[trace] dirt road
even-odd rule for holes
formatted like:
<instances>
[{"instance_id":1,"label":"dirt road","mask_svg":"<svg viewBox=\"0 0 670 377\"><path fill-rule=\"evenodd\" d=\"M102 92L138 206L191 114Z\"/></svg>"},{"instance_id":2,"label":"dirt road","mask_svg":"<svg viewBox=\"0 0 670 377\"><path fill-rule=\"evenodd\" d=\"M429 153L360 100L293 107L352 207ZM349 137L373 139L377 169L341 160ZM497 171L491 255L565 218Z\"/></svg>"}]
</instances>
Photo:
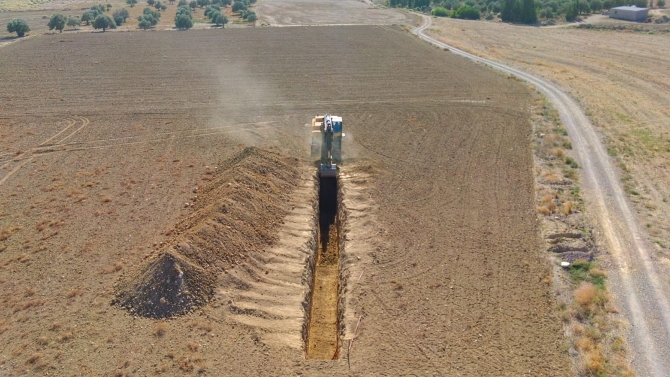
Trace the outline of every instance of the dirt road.
<instances>
[{"instance_id":1,"label":"dirt road","mask_svg":"<svg viewBox=\"0 0 670 377\"><path fill-rule=\"evenodd\" d=\"M463 56L521 78L535 86L550 99L559 112L583 167L582 173L583 191L589 209L598 221L609 253L614 263L611 277L613 290L617 298L617 303L624 312L631 325L629 340L635 355L634 367L641 376L670 376L670 310L667 275L646 241L637 222L632 207L624 193L617 173L596 131L575 101L553 84L510 67L461 51L424 34L425 30L431 26L431 18L424 16L423 24L413 30L416 35L440 47L449 48L452 53Z\"/></svg>"}]
</instances>

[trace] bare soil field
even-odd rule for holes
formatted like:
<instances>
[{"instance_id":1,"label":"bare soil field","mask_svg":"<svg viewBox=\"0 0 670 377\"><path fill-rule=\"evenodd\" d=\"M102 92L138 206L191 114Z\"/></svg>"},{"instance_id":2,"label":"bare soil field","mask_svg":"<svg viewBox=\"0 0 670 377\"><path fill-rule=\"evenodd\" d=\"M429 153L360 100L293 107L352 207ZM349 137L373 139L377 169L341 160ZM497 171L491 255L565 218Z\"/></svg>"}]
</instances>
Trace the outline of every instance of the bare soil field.
<instances>
[{"instance_id":1,"label":"bare soil field","mask_svg":"<svg viewBox=\"0 0 670 377\"><path fill-rule=\"evenodd\" d=\"M0 375L296 375L373 375L574 376L550 281L551 270L544 256L535 212L529 110L532 98L523 84L424 44L397 28L370 26L266 28L154 33L86 33L35 37L1 48L0 165ZM346 162L342 169L342 221L339 356L333 361L306 360L303 336L315 238L315 167L308 158L310 118L327 111L344 117ZM141 303L152 302L148 312Z\"/></svg>"},{"instance_id":2,"label":"bare soil field","mask_svg":"<svg viewBox=\"0 0 670 377\"><path fill-rule=\"evenodd\" d=\"M670 176L668 162L670 158L670 109L670 73L670 34L626 31L616 31L517 27L504 24L434 20L434 26L430 32L446 42L470 52L502 62L549 79L565 88L582 104L593 123L600 128L611 154L617 159L622 170L622 180L639 213L641 223L647 226L650 238L656 245L659 252L668 257L670 248L670 203L668 205Z\"/></svg>"},{"instance_id":3,"label":"bare soil field","mask_svg":"<svg viewBox=\"0 0 670 377\"><path fill-rule=\"evenodd\" d=\"M668 152L667 137L668 103L667 88L670 81L666 72L669 65L664 53L668 38L667 33L658 36L654 30L617 32L600 30L548 29L527 32L528 28L474 23L471 30L478 35L472 39L459 37L450 42L483 55L495 54L491 59L546 77L570 91L603 134L609 153L621 169L615 176L621 176L622 186L638 212L625 216L626 228L637 234L634 241L620 244L606 244L601 257L608 267L618 303L631 323L629 340L636 356L632 362L641 375L665 375L663 360L667 360L667 322L666 297L668 286L667 232L666 189ZM432 32L441 35L466 34L467 26L463 23L445 23ZM597 227L603 232L611 232L611 223L601 217ZM611 190L602 188L609 200L614 197ZM604 177L605 169L599 169L600 178ZM606 158L607 154L602 150L598 155ZM626 202L622 192L619 201ZM612 239L611 234L604 234L605 238ZM596 211L603 206L596 203ZM568 50L574 54L568 59ZM598 135L590 138L597 141Z\"/></svg>"},{"instance_id":4,"label":"bare soil field","mask_svg":"<svg viewBox=\"0 0 670 377\"><path fill-rule=\"evenodd\" d=\"M376 24L380 25L401 24L410 24L417 21L418 17L409 13L391 9L381 8L369 1L350 1L326 0L317 2L310 0L270 0L257 3L257 9L260 22L276 26L317 25L329 25Z\"/></svg>"}]
</instances>

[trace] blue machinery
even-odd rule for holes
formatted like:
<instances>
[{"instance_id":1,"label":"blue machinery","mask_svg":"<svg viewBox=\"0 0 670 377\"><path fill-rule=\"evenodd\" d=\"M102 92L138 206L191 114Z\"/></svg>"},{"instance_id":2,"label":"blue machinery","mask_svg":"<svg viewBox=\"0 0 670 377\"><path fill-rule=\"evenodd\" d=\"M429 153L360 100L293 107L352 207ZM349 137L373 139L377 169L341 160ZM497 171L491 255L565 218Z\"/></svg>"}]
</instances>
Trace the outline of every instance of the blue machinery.
<instances>
[{"instance_id":1,"label":"blue machinery","mask_svg":"<svg viewBox=\"0 0 670 377\"><path fill-rule=\"evenodd\" d=\"M320 177L336 177L337 173L337 164L342 162L341 146L343 134L342 129L342 118L337 116L328 114L321 116L316 116L312 121L312 134L311 153L313 158L319 156L319 147L321 158L319 172Z\"/></svg>"}]
</instances>

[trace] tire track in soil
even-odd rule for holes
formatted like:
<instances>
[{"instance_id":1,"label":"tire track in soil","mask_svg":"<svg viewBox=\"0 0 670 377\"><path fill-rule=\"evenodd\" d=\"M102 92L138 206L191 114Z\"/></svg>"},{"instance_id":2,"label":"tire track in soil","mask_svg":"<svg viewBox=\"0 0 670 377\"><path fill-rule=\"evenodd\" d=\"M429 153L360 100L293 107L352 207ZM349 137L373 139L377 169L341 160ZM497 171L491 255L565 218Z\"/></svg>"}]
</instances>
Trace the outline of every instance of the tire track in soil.
<instances>
[{"instance_id":1,"label":"tire track in soil","mask_svg":"<svg viewBox=\"0 0 670 377\"><path fill-rule=\"evenodd\" d=\"M550 99L559 112L561 119L569 133L583 168L581 175L584 189L584 197L590 209L594 214L604 235L604 240L608 245L608 251L614 265L610 268L612 287L618 305L631 325L628 341L634 353L633 366L641 376L670 376L670 291L665 271L655 255L639 225L635 212L624 193L618 178L618 174L606 152L595 129L575 101L559 88L551 83L516 69L462 51L428 36L423 32L432 25L429 17L422 15L423 24L411 30L413 34L428 42L443 48L447 48L450 52L489 66L509 74L513 74L533 85Z\"/></svg>"}]
</instances>

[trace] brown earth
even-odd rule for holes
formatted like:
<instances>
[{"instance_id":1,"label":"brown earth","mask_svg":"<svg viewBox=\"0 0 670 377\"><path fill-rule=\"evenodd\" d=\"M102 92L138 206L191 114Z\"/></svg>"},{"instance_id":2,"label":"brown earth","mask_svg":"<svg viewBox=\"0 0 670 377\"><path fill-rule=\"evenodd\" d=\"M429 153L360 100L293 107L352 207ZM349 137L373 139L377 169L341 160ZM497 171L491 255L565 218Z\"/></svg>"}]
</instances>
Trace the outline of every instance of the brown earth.
<instances>
[{"instance_id":1,"label":"brown earth","mask_svg":"<svg viewBox=\"0 0 670 377\"><path fill-rule=\"evenodd\" d=\"M670 94L670 33L661 32L670 26L607 21L606 26L613 24L652 29L656 29L656 33L644 32L555 28L532 28L505 24L435 19L429 34L458 48L544 77L560 85L579 101L592 122L598 127L610 152L622 168L622 181L639 214L639 222L648 228L649 237L662 255L669 256L670 218L668 162L670 158L670 139L668 135Z\"/></svg>"},{"instance_id":2,"label":"brown earth","mask_svg":"<svg viewBox=\"0 0 670 377\"><path fill-rule=\"evenodd\" d=\"M172 375L202 373L213 375L383 375L424 374L561 376L573 374L550 286L543 282L552 273L543 255L535 214L528 90L518 82L424 44L398 28L352 26L145 33L76 34L61 42L60 36L41 36L0 48L1 71L0 132L0 285L0 375L46 374L55 375ZM172 242L174 228L199 212L192 204L193 190L212 181L213 171L250 145L294 159L300 177L282 200L287 215L275 225L274 237L251 236L247 249L237 248L247 260L218 266L212 301L194 312L163 321L132 315L112 303L116 286L146 270L145 263ZM314 167L308 159L310 118L326 111L345 117L346 163L342 170L344 208L341 304L342 353L337 361L305 360L301 338L314 242ZM176 258L164 258L166 275L173 280L187 263ZM248 225L264 210L265 198L251 200ZM229 193L207 202L225 204Z\"/></svg>"}]
</instances>

